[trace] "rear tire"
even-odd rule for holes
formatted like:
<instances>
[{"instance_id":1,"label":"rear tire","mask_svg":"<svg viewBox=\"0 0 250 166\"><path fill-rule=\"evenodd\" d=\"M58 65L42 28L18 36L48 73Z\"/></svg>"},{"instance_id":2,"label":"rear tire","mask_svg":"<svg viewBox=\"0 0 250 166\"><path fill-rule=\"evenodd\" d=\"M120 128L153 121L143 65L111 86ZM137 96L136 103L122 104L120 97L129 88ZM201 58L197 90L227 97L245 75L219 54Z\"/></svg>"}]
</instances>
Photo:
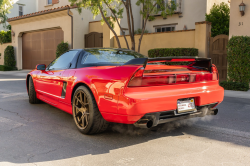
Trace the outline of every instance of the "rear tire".
<instances>
[{"instance_id":1,"label":"rear tire","mask_svg":"<svg viewBox=\"0 0 250 166\"><path fill-rule=\"evenodd\" d=\"M72 104L73 119L79 131L84 134L88 135L95 134L103 132L108 128L109 124L102 116L101 113L100 113L93 95L92 94L85 86L82 86L78 87L74 94Z\"/></svg>"},{"instance_id":2,"label":"rear tire","mask_svg":"<svg viewBox=\"0 0 250 166\"><path fill-rule=\"evenodd\" d=\"M37 104L41 101L37 98L36 93L34 86L33 80L31 76L29 78L29 103L33 104Z\"/></svg>"}]
</instances>

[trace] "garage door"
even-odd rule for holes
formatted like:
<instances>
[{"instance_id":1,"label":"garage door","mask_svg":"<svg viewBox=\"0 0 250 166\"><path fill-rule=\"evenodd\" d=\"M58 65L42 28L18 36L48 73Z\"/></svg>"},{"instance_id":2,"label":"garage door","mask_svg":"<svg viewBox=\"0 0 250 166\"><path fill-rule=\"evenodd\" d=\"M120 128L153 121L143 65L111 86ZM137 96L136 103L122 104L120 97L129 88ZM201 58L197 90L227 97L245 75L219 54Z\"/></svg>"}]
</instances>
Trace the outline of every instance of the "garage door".
<instances>
[{"instance_id":1,"label":"garage door","mask_svg":"<svg viewBox=\"0 0 250 166\"><path fill-rule=\"evenodd\" d=\"M23 69L34 69L37 64L44 64L49 65L56 57L56 53L57 45L64 40L64 34L62 30L63 29L57 29L55 30L49 30L36 32L28 33L23 34L22 39L22 61Z\"/></svg>"}]
</instances>

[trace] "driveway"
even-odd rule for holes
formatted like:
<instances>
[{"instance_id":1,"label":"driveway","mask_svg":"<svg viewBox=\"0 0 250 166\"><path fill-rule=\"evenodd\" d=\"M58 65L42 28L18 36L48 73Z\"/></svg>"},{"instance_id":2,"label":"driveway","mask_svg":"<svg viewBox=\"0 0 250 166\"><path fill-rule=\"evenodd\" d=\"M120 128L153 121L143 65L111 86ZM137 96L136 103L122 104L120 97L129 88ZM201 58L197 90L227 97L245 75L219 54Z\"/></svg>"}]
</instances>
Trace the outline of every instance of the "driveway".
<instances>
[{"instance_id":1,"label":"driveway","mask_svg":"<svg viewBox=\"0 0 250 166\"><path fill-rule=\"evenodd\" d=\"M220 113L216 116L210 116L190 120L171 123L158 127L155 131L136 129L130 126L116 124L110 127L110 130L101 134L89 136L83 135L77 131L73 121L72 116L56 108L44 103L33 105L29 104L25 84L25 76L28 71L21 71L17 72L0 72L0 165L48 165L59 166L64 165L71 166L105 165L109 166L124 165L188 165L193 166L216 165L214 166L223 165L231 166L240 165L249 165L250 161L250 103L249 92L243 92L239 93L227 91L223 103L218 106Z\"/></svg>"}]
</instances>

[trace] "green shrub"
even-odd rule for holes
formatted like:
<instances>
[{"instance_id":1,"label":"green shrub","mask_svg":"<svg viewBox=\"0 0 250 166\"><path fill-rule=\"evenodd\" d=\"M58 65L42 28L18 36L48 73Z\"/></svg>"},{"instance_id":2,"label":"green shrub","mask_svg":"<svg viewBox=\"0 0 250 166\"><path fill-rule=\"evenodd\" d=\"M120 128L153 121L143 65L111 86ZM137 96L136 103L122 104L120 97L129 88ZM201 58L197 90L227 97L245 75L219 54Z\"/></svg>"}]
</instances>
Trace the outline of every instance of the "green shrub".
<instances>
[{"instance_id":1,"label":"green shrub","mask_svg":"<svg viewBox=\"0 0 250 166\"><path fill-rule=\"evenodd\" d=\"M2 65L0 65L0 71L8 71L17 70L15 66L13 69L13 67Z\"/></svg>"},{"instance_id":2,"label":"green shrub","mask_svg":"<svg viewBox=\"0 0 250 166\"><path fill-rule=\"evenodd\" d=\"M198 56L198 49L194 48L159 48L155 49L152 49L148 51L148 56L151 58L160 57L177 56Z\"/></svg>"},{"instance_id":3,"label":"green shrub","mask_svg":"<svg viewBox=\"0 0 250 166\"><path fill-rule=\"evenodd\" d=\"M60 56L69 50L69 46L67 42L63 43L65 42L60 42L62 43L58 44L56 52L56 57L59 57Z\"/></svg>"},{"instance_id":4,"label":"green shrub","mask_svg":"<svg viewBox=\"0 0 250 166\"><path fill-rule=\"evenodd\" d=\"M177 56L198 56L198 49L194 48L159 48L155 49L152 49L148 51L148 56L151 58L160 57ZM186 65L189 63L185 62L168 62L164 64L168 65Z\"/></svg>"},{"instance_id":5,"label":"green shrub","mask_svg":"<svg viewBox=\"0 0 250 166\"><path fill-rule=\"evenodd\" d=\"M14 68L16 64L16 62L14 54L14 47L12 46L7 46L4 52L4 65L7 66Z\"/></svg>"},{"instance_id":6,"label":"green shrub","mask_svg":"<svg viewBox=\"0 0 250 166\"><path fill-rule=\"evenodd\" d=\"M6 43L10 43L11 41L11 31L5 31L1 30L0 33L0 42L1 44Z\"/></svg>"},{"instance_id":7,"label":"green shrub","mask_svg":"<svg viewBox=\"0 0 250 166\"><path fill-rule=\"evenodd\" d=\"M227 3L223 2L219 4L214 4L212 8L210 10L209 14L206 14L206 16L205 20L211 22L212 24L211 32L211 36L214 37L218 35L225 34L225 35L229 35L229 30L230 12L230 7Z\"/></svg>"},{"instance_id":8,"label":"green shrub","mask_svg":"<svg viewBox=\"0 0 250 166\"><path fill-rule=\"evenodd\" d=\"M227 47L228 51L227 55L228 65L228 73L229 81L235 82L239 82L244 83L242 82L249 83L250 79L250 37L246 36L233 36L229 41Z\"/></svg>"},{"instance_id":9,"label":"green shrub","mask_svg":"<svg viewBox=\"0 0 250 166\"><path fill-rule=\"evenodd\" d=\"M233 81L224 81L220 82L220 87L221 85L224 89L229 90L244 91L248 91L249 89L249 83L231 82Z\"/></svg>"}]
</instances>

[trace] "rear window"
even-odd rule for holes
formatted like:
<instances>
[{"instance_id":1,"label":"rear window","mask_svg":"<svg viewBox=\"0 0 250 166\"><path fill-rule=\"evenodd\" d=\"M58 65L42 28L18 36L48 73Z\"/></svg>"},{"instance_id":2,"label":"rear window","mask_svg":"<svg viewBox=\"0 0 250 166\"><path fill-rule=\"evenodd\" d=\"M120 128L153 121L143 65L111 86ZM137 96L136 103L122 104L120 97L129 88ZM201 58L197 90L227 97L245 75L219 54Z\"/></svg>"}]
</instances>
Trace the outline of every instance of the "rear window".
<instances>
[{"instance_id":1,"label":"rear window","mask_svg":"<svg viewBox=\"0 0 250 166\"><path fill-rule=\"evenodd\" d=\"M81 61L81 64L84 65L90 65L92 64L97 66L106 65L122 65L127 62L133 59L140 58L145 58L147 57L133 51L125 50L106 49L87 49L86 48L85 53Z\"/></svg>"}]
</instances>

